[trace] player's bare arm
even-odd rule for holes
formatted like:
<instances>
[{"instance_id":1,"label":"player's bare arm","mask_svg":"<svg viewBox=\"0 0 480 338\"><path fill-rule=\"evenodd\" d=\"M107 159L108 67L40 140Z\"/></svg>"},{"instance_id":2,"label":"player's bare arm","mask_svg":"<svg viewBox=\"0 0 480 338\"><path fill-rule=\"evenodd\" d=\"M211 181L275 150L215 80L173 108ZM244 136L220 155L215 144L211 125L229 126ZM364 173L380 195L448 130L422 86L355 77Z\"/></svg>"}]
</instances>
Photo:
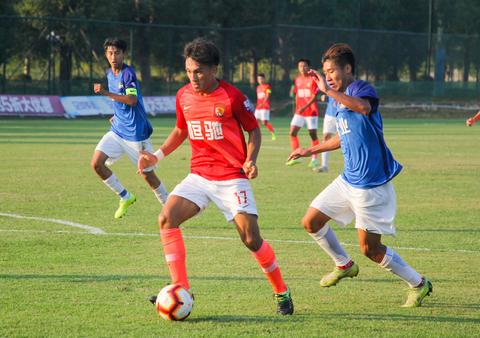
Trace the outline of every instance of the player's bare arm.
<instances>
[{"instance_id":1,"label":"player's bare arm","mask_svg":"<svg viewBox=\"0 0 480 338\"><path fill-rule=\"evenodd\" d=\"M480 111L478 112L477 113L477 114L471 117L466 120L466 125L470 127L471 126L476 123L476 122L480 120Z\"/></svg>"},{"instance_id":2,"label":"player's bare arm","mask_svg":"<svg viewBox=\"0 0 480 338\"><path fill-rule=\"evenodd\" d=\"M249 136L247 147L247 154L246 159L243 165L243 169L245 173L249 179L255 179L258 175L258 171L256 163L261 144L261 133L260 128L256 128L248 132Z\"/></svg>"},{"instance_id":3,"label":"player's bare arm","mask_svg":"<svg viewBox=\"0 0 480 338\"><path fill-rule=\"evenodd\" d=\"M332 151L340 148L340 138L338 134L324 142L309 148L299 148L293 151L289 156L287 160L288 161L302 157L308 157L314 154L323 152Z\"/></svg>"},{"instance_id":4,"label":"player's bare arm","mask_svg":"<svg viewBox=\"0 0 480 338\"><path fill-rule=\"evenodd\" d=\"M331 97L351 110L355 112L359 113L363 115L368 115L371 111L372 108L370 102L366 99L346 95L342 91L334 89L334 85L327 83L325 76L321 74L314 70L310 70L309 74L313 77L320 91Z\"/></svg>"},{"instance_id":5,"label":"player's bare arm","mask_svg":"<svg viewBox=\"0 0 480 338\"><path fill-rule=\"evenodd\" d=\"M109 92L103 88L103 86L99 83L95 83L94 86L94 92L101 95L106 96L118 102L129 105L130 106L136 106L138 101L136 95L120 95Z\"/></svg>"}]
</instances>

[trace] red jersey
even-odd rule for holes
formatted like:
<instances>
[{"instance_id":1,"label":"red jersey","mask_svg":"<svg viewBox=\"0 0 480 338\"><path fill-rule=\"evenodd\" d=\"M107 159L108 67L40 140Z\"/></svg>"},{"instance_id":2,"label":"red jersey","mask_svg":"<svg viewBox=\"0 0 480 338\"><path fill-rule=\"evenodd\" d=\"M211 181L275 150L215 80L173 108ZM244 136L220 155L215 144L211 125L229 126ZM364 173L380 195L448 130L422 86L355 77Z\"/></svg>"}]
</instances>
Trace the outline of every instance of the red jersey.
<instances>
[{"instance_id":1,"label":"red jersey","mask_svg":"<svg viewBox=\"0 0 480 338\"><path fill-rule=\"evenodd\" d=\"M270 110L270 98L266 99L267 94L270 95L271 93L271 86L268 84L264 84L262 85L258 85L256 89L257 99L256 109L265 109Z\"/></svg>"},{"instance_id":2,"label":"red jersey","mask_svg":"<svg viewBox=\"0 0 480 338\"><path fill-rule=\"evenodd\" d=\"M294 81L294 92L296 96L296 108L295 113L299 115L298 110L309 102L318 92L318 88L315 82L312 77L308 76L303 76L299 75ZM315 101L304 111L300 115L308 117L309 116L318 116L318 109L317 102Z\"/></svg>"},{"instance_id":3,"label":"red jersey","mask_svg":"<svg viewBox=\"0 0 480 338\"><path fill-rule=\"evenodd\" d=\"M247 178L242 169L247 153L246 144L242 130L250 131L258 127L253 111L253 107L249 100L238 89L224 81L219 81L219 86L211 93L207 95L202 95L195 92L190 84L185 85L176 94L176 112L177 120L176 125L179 129L187 130L192 152L191 163L191 172L210 180L228 180L238 178Z\"/></svg>"}]
</instances>

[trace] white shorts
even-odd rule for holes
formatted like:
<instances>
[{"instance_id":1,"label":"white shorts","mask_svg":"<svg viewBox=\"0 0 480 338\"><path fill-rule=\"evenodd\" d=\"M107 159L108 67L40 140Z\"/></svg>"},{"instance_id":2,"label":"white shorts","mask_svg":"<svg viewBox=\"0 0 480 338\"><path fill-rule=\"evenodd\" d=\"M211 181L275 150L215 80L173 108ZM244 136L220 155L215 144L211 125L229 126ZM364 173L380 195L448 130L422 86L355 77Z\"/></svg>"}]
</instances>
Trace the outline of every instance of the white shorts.
<instances>
[{"instance_id":1,"label":"white shorts","mask_svg":"<svg viewBox=\"0 0 480 338\"><path fill-rule=\"evenodd\" d=\"M324 116L323 125L323 134L337 134L336 123L336 117L328 115L326 115Z\"/></svg>"},{"instance_id":2,"label":"white shorts","mask_svg":"<svg viewBox=\"0 0 480 338\"><path fill-rule=\"evenodd\" d=\"M266 109L256 109L255 112L255 117L257 120L268 121L270 120L270 110Z\"/></svg>"},{"instance_id":3,"label":"white shorts","mask_svg":"<svg viewBox=\"0 0 480 338\"><path fill-rule=\"evenodd\" d=\"M243 213L258 215L256 204L250 182L246 179L235 179L223 181L214 181L208 180L198 175L190 173L183 181L178 184L170 194L182 197L194 203L203 211L211 201L220 209L228 221L232 221L236 214Z\"/></svg>"},{"instance_id":4,"label":"white shorts","mask_svg":"<svg viewBox=\"0 0 480 338\"><path fill-rule=\"evenodd\" d=\"M306 121L307 129L310 130L317 129L318 127L318 116L309 116L305 117L301 115L297 114L294 114L294 117L293 117L290 125L302 128Z\"/></svg>"},{"instance_id":5,"label":"white shorts","mask_svg":"<svg viewBox=\"0 0 480 338\"><path fill-rule=\"evenodd\" d=\"M380 186L369 189L363 189L355 188L350 185L339 175L335 180L320 193L312 202L310 206L322 212L338 223L342 226L350 223L355 217L356 221L355 228L364 230L368 232L385 235L395 235L396 231L394 221L396 210L396 194L392 183L388 182Z\"/></svg>"},{"instance_id":6,"label":"white shorts","mask_svg":"<svg viewBox=\"0 0 480 338\"><path fill-rule=\"evenodd\" d=\"M137 165L140 150L145 150L153 153L153 148L151 143L149 139L141 141L128 141L123 139L112 131L105 134L97 145L95 150L100 151L104 153L109 157L106 162L106 165L110 166L119 159L120 159L122 155L126 153L129 159L136 165ZM154 170L156 166L152 166L145 169L144 168L144 172L149 172Z\"/></svg>"}]
</instances>

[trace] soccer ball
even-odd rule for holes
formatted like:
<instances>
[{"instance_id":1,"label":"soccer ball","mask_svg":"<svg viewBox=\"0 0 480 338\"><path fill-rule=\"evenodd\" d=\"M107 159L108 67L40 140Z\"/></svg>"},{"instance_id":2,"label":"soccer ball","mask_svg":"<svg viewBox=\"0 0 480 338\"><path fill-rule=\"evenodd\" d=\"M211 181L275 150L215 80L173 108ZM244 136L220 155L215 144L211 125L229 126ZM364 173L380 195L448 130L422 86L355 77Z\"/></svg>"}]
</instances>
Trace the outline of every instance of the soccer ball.
<instances>
[{"instance_id":1,"label":"soccer ball","mask_svg":"<svg viewBox=\"0 0 480 338\"><path fill-rule=\"evenodd\" d=\"M171 320L180 321L186 319L190 315L193 305L193 299L190 293L184 288L178 284L172 284L174 285L169 285L163 288L159 293L156 300L156 307L157 311L161 317L167 320Z\"/></svg>"}]
</instances>

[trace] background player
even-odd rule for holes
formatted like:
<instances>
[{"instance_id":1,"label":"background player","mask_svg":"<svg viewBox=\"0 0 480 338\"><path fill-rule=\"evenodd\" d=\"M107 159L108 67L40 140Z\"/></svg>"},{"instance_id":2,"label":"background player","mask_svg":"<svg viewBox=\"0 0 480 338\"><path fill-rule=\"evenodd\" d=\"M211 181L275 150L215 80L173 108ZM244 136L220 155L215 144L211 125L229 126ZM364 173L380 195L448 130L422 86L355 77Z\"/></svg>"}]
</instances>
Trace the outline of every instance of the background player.
<instances>
[{"instance_id":1,"label":"background player","mask_svg":"<svg viewBox=\"0 0 480 338\"><path fill-rule=\"evenodd\" d=\"M269 121L270 119L270 104L271 88L270 84L266 83L265 75L263 73L259 73L257 77L257 81L259 85L256 87L257 100L255 112L255 116L258 122L264 125L268 129L271 134L272 140L276 140L275 130Z\"/></svg>"},{"instance_id":2,"label":"background player","mask_svg":"<svg viewBox=\"0 0 480 338\"><path fill-rule=\"evenodd\" d=\"M477 114L471 117L466 120L466 125L470 127L471 126L476 123L476 122L480 120L480 111L478 112L477 113Z\"/></svg>"},{"instance_id":3,"label":"background player","mask_svg":"<svg viewBox=\"0 0 480 338\"><path fill-rule=\"evenodd\" d=\"M403 260L393 249L382 244L381 235L395 235L394 219L396 211L396 197L393 185L390 181L401 171L402 167L393 157L384 140L382 119L378 109L379 99L374 88L367 82L354 79L355 65L354 53L347 44L334 44L325 53L322 60L325 77L316 72L311 72L320 90L335 100L340 105L336 114L338 134L326 142L308 149L297 149L288 158L293 159L315 153L341 148L344 156L344 172L313 200L302 221L306 230L337 265L333 272L323 277L320 283L323 287L333 286L346 277L355 277L359 271L358 265L352 261L339 242L335 234L327 223L331 218L340 224L348 224L355 218L358 237L362 253L381 267L397 275L410 286L408 298L403 307L415 307L420 306L424 298L432 292L432 284L427 278L423 277Z\"/></svg>"},{"instance_id":4,"label":"background player","mask_svg":"<svg viewBox=\"0 0 480 338\"><path fill-rule=\"evenodd\" d=\"M334 136L335 136L337 132L336 127L336 112L335 101L327 95L322 95L321 98L322 101L327 101L327 105L323 122L323 142L325 142ZM328 172L329 160L330 152L321 152L321 166L316 168L315 171L320 172Z\"/></svg>"},{"instance_id":5,"label":"background player","mask_svg":"<svg viewBox=\"0 0 480 338\"><path fill-rule=\"evenodd\" d=\"M107 166L112 164L126 153L130 160L137 164L140 150L151 150L152 146L149 139L152 132L152 127L146 116L141 93L134 69L124 63L126 47L126 42L117 38L107 38L104 44L105 55L111 67L107 72L109 91L105 90L100 83L94 83L94 92L109 97L113 102L114 115L111 120L111 130L103 136L96 148L91 161L92 167L105 184L120 197L119 206L115 213L114 218L121 218L126 214L128 207L136 201L136 196L125 189L116 176ZM153 171L154 166L144 168L142 172L143 177L152 189L161 204L165 203L168 194L164 186Z\"/></svg>"},{"instance_id":6,"label":"background player","mask_svg":"<svg viewBox=\"0 0 480 338\"><path fill-rule=\"evenodd\" d=\"M300 147L298 136L298 132L303 126L306 123L312 142L312 146L319 144L319 141L317 136L318 120L318 114L317 97L318 89L316 83L308 74L310 67L310 61L307 59L300 59L297 63L299 74L294 81L294 85L290 94L295 96L295 112L291 122L290 135L290 142L292 151ZM308 166L314 169L319 165L316 154L312 154L312 159ZM300 163L299 159L293 159L286 162L287 167Z\"/></svg>"},{"instance_id":7,"label":"background player","mask_svg":"<svg viewBox=\"0 0 480 338\"><path fill-rule=\"evenodd\" d=\"M278 313L284 315L293 313L293 304L289 290L284 282L272 248L261 236L257 221L258 215L252 189L248 179L254 179L258 174L256 160L261 142L261 133L253 112L253 106L240 91L226 82L216 78L217 68L220 60L218 48L210 41L199 38L185 45L184 52L186 72L190 82L178 91L176 97L177 122L169 137L154 155L144 152L139 162L139 169L150 166L179 147L188 136L192 150L191 164L191 173L172 191L168 200L159 217L160 234L165 256L173 283L177 283L188 289L190 288L185 265L185 248L180 225L197 214L211 202L215 203L227 220L235 224L243 242L252 253L264 272L274 290ZM249 139L246 145L242 130L247 131Z\"/></svg>"}]
</instances>

